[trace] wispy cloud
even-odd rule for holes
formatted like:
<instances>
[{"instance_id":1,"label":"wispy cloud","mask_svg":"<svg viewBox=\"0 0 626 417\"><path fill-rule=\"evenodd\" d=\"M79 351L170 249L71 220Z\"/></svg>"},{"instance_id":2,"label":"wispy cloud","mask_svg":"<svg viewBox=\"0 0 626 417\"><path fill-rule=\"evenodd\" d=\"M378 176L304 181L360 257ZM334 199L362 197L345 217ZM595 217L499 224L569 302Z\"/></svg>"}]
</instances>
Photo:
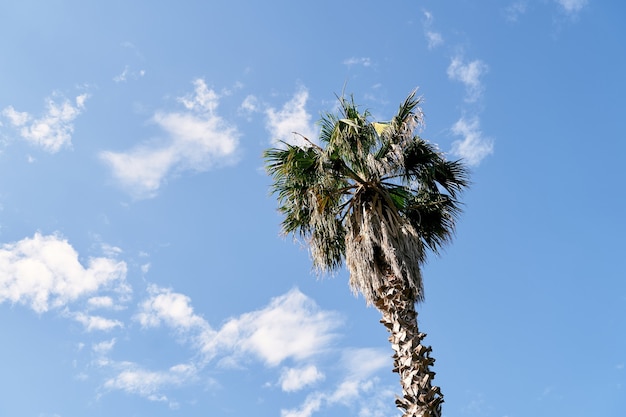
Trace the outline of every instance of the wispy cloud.
<instances>
[{"instance_id":1,"label":"wispy cloud","mask_svg":"<svg viewBox=\"0 0 626 417\"><path fill-rule=\"evenodd\" d=\"M129 79L131 79L135 80L140 78L144 76L145 74L145 70L141 70L135 71L136 70L131 70L129 66L127 65L122 72L117 75L113 78L113 81L117 83L125 82Z\"/></svg>"},{"instance_id":2,"label":"wispy cloud","mask_svg":"<svg viewBox=\"0 0 626 417\"><path fill-rule=\"evenodd\" d=\"M443 36L438 32L437 32L432 29L434 18L431 12L425 10L423 11L425 19L423 24L424 26L424 31L428 44L428 49L433 49L443 44L444 42Z\"/></svg>"},{"instance_id":3,"label":"wispy cloud","mask_svg":"<svg viewBox=\"0 0 626 417\"><path fill-rule=\"evenodd\" d=\"M283 370L280 379L280 384L283 391L291 392L300 390L305 387L321 380L324 379L324 374L314 365L307 365L309 366L298 368L287 368Z\"/></svg>"},{"instance_id":4,"label":"wispy cloud","mask_svg":"<svg viewBox=\"0 0 626 417\"><path fill-rule=\"evenodd\" d=\"M74 120L81 114L85 107L85 102L88 98L88 94L83 94L78 96L72 101L58 94L52 96L55 97L46 99L46 108L43 115L37 118L27 112L21 112L14 109L12 105L3 109L2 114L17 131L20 136L28 142L50 153L55 153L64 147L69 147L74 129Z\"/></svg>"},{"instance_id":5,"label":"wispy cloud","mask_svg":"<svg viewBox=\"0 0 626 417\"><path fill-rule=\"evenodd\" d=\"M317 130L311 122L311 116L306 109L306 104L309 96L307 88L302 87L296 92L291 100L284 104L280 111L270 107L265 112L267 117L266 128L270 132L273 145L281 141L293 144L301 144L305 141L298 135L302 135L315 142L317 135Z\"/></svg>"},{"instance_id":6,"label":"wispy cloud","mask_svg":"<svg viewBox=\"0 0 626 417\"><path fill-rule=\"evenodd\" d=\"M115 178L137 198L147 198L155 196L165 179L172 174L189 171L204 172L216 166L235 162L239 138L238 130L215 113L219 103L219 94L208 88L203 79L196 79L194 83L195 88L193 93L178 99L186 110L171 112L157 112L151 120L168 135L165 143L144 143L124 152L107 151L101 152L100 157L111 169Z\"/></svg>"},{"instance_id":7,"label":"wispy cloud","mask_svg":"<svg viewBox=\"0 0 626 417\"><path fill-rule=\"evenodd\" d=\"M439 46L444 43L443 37L440 33L431 31L426 31L426 36L428 43L428 47L429 49L433 49Z\"/></svg>"},{"instance_id":8,"label":"wispy cloud","mask_svg":"<svg viewBox=\"0 0 626 417\"><path fill-rule=\"evenodd\" d=\"M493 153L494 147L492 140L484 137L480 128L478 118L469 118L461 117L452 128L452 134L463 137L462 139L453 142L452 149L452 154L464 159L470 166L477 166L484 158Z\"/></svg>"},{"instance_id":9,"label":"wispy cloud","mask_svg":"<svg viewBox=\"0 0 626 417\"><path fill-rule=\"evenodd\" d=\"M128 362L115 364L116 367L123 369L114 377L110 378L104 383L103 388L110 390L119 390L144 397L152 401L159 401L168 402L172 408L176 408L177 403L168 398L163 392L165 388L177 387L187 384L191 381L195 380L197 376L197 369L194 365L186 364L178 364L162 371L152 371L146 370L135 364Z\"/></svg>"},{"instance_id":10,"label":"wispy cloud","mask_svg":"<svg viewBox=\"0 0 626 417\"><path fill-rule=\"evenodd\" d=\"M112 310L117 310L123 308L123 307L115 303L112 297L108 296L96 296L90 297L87 301L87 310L103 309Z\"/></svg>"},{"instance_id":11,"label":"wispy cloud","mask_svg":"<svg viewBox=\"0 0 626 417\"><path fill-rule=\"evenodd\" d=\"M256 96L252 95L248 95L244 100L240 106L240 110L246 113L252 113L260 111L259 102L258 98Z\"/></svg>"},{"instance_id":12,"label":"wispy cloud","mask_svg":"<svg viewBox=\"0 0 626 417\"><path fill-rule=\"evenodd\" d=\"M289 359L300 365L302 361L308 361L328 349L334 338L333 331L343 322L335 313L322 310L309 298L296 289L273 299L266 308L246 313L226 321L219 330L214 330L204 318L195 313L189 297L161 287L150 286L148 298L139 304L139 311L133 318L147 329L165 326L173 331L180 341L190 348L193 359L185 369L177 367L154 371L145 369L136 363L99 361L104 365L115 368L117 375L105 382L105 388L120 390L140 395L151 400L159 400L167 398L164 393L168 389L194 380L199 372L213 360L218 359L223 366L246 366L254 357L269 367L274 367ZM299 390L323 378L323 374L313 363L283 369L279 381L282 388L287 391Z\"/></svg>"},{"instance_id":13,"label":"wispy cloud","mask_svg":"<svg viewBox=\"0 0 626 417\"><path fill-rule=\"evenodd\" d=\"M344 60L343 63L344 65L349 66L359 65L364 67L368 67L372 65L372 62L370 58L366 57L351 57L349 58Z\"/></svg>"},{"instance_id":14,"label":"wispy cloud","mask_svg":"<svg viewBox=\"0 0 626 417\"><path fill-rule=\"evenodd\" d=\"M477 60L466 62L459 56L455 56L448 67L447 72L449 78L453 80L458 81L465 85L466 89L466 96L465 100L468 102L475 102L480 98L483 92L483 86L480 78L487 72L488 67L482 60Z\"/></svg>"},{"instance_id":15,"label":"wispy cloud","mask_svg":"<svg viewBox=\"0 0 626 417\"><path fill-rule=\"evenodd\" d=\"M110 331L116 328L124 327L122 322L118 320L110 319L100 316L91 315L83 312L76 312L74 313L66 313L73 319L82 324L87 332L98 331Z\"/></svg>"},{"instance_id":16,"label":"wispy cloud","mask_svg":"<svg viewBox=\"0 0 626 417\"><path fill-rule=\"evenodd\" d=\"M343 324L343 319L336 312L321 309L314 301L296 288L272 299L265 307L228 319L217 329L193 309L191 297L166 288L150 285L145 299L138 303L138 309L132 320L148 331L164 328L170 331L182 347L189 350L189 359L161 369L151 369L136 361L114 360L109 357L117 345L116 337L92 343L90 372L97 370L104 375L100 395L110 391L121 391L166 404L173 408L179 406L170 394L172 389L208 380L203 370L210 365L218 367L245 367L256 363L275 370L275 384L287 393L313 387L326 376L320 365L330 351L341 354L337 362L343 366L343 377L333 390L311 393L301 408L283 411L283 415L309 415L319 409L340 404L360 404L364 415L382 406L375 404L375 399L388 392L377 385L372 375L381 368L390 366L389 352L370 349L336 349L336 330ZM87 333L133 329L121 320L93 314L92 310L118 311L114 295L127 302L130 289L126 281L126 264L114 258L91 258L87 267L80 264L78 253L67 241L56 235L45 236L38 233L31 237L0 247L0 303L7 301L25 305L42 314L55 308L60 311L60 316L81 323ZM80 373L79 378L88 379L88 374ZM131 340L127 333L125 344Z\"/></svg>"},{"instance_id":17,"label":"wispy cloud","mask_svg":"<svg viewBox=\"0 0 626 417\"><path fill-rule=\"evenodd\" d=\"M332 390L324 391L316 391L309 394L301 405L297 408L281 410L281 417L310 417L323 408L338 405L359 407L359 416L383 416L396 411L391 405L394 394L390 389L380 386L378 379L373 376L376 372L386 367L391 368L391 360L388 352L376 349L353 349L345 351L342 357L342 363L345 368L345 376Z\"/></svg>"},{"instance_id":18,"label":"wispy cloud","mask_svg":"<svg viewBox=\"0 0 626 417\"><path fill-rule=\"evenodd\" d=\"M70 303L106 289L126 294L130 291L126 283L127 266L124 262L104 257L91 258L86 268L79 261L78 254L66 240L56 235L45 236L37 233L31 238L26 238L17 242L5 244L0 247L0 303L7 301L25 305L40 313L46 312L53 308L65 307ZM95 322L91 326L96 329L99 324Z\"/></svg>"},{"instance_id":19,"label":"wispy cloud","mask_svg":"<svg viewBox=\"0 0 626 417\"><path fill-rule=\"evenodd\" d=\"M96 370L104 375L99 395L112 391L121 391L178 408L178 403L171 396L171 390L199 382L217 384L202 371L211 364L215 366L246 367L256 362L270 369L277 369L275 384L288 393L313 387L327 376L319 365L331 350L339 354L334 370L343 368L343 376L332 390L311 392L300 408L282 411L283 416L308 416L321 409L337 405L360 406L362 416L382 416L380 410L390 406L391 391L379 385L373 374L383 367L390 367L389 352L372 349L337 349L334 345L337 328L343 324L343 318L334 312L321 309L313 300L296 289L274 298L264 307L229 319L216 330L193 308L191 297L151 284L147 289L147 297L138 304L138 309L132 320L141 325L145 331L161 328L169 329L178 342L189 351L189 359L161 369L150 369L137 361L114 360L110 357L117 344L117 338L92 343L90 352L92 359L88 367L92 373ZM64 240L56 235L46 236L37 234L12 244L5 244L0 251L0 303L6 301L24 304L38 312L45 312L53 308L63 308L61 316L81 323L87 332L105 331L110 332L121 328L132 329L121 321L89 313L92 309L115 310L117 302L106 292L115 291L125 295L130 290L125 281L126 263L105 257L91 259L87 268L79 264L77 252ZM85 306L85 311L70 311L76 305ZM81 372L78 377L85 380L91 377ZM125 344L131 340L127 334Z\"/></svg>"},{"instance_id":20,"label":"wispy cloud","mask_svg":"<svg viewBox=\"0 0 626 417\"><path fill-rule=\"evenodd\" d=\"M92 350L96 355L101 356L108 354L113 348L114 347L116 343L116 338L109 339L111 340L99 342L92 345Z\"/></svg>"},{"instance_id":21,"label":"wispy cloud","mask_svg":"<svg viewBox=\"0 0 626 417\"><path fill-rule=\"evenodd\" d=\"M567 14L575 14L581 11L587 4L589 0L555 0L562 8Z\"/></svg>"},{"instance_id":22,"label":"wispy cloud","mask_svg":"<svg viewBox=\"0 0 626 417\"><path fill-rule=\"evenodd\" d=\"M509 21L514 22L518 20L520 15L522 15L526 13L528 2L527 0L518 0L506 7L504 11L506 19Z\"/></svg>"}]
</instances>

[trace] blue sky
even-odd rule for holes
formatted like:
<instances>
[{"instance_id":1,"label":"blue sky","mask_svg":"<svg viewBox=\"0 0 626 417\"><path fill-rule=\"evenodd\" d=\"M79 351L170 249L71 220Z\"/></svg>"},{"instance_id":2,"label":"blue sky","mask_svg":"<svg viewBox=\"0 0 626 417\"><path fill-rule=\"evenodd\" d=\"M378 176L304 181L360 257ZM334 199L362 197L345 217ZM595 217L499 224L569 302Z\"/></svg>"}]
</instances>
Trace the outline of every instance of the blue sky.
<instances>
[{"instance_id":1,"label":"blue sky","mask_svg":"<svg viewBox=\"0 0 626 417\"><path fill-rule=\"evenodd\" d=\"M393 396L400 392L380 314L350 293L345 272L319 279L313 274L305 246L279 235L279 220L260 153L280 140L296 141L293 131L315 138L319 115L336 107L336 96L344 90L379 120L387 120L410 91L419 87L426 122L421 133L451 158L464 158L472 168L473 187L464 195L465 208L454 243L424 266L426 301L419 306L420 324L436 359L437 383L445 394L444 415L489 417L622 415L626 414L626 285L623 270L626 201L624 191L626 35L623 23L626 7L617 1L575 0L290 2L48 1L21 0L0 4L0 330L0 415L37 417L122 416L397 416Z\"/></svg>"}]
</instances>

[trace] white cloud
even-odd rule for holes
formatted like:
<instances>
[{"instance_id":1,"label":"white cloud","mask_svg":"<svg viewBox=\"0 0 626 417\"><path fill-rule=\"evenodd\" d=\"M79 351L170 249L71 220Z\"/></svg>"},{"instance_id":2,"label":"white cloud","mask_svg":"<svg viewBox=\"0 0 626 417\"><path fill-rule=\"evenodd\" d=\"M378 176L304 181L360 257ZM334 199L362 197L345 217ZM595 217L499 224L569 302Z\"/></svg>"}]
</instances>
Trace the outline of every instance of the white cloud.
<instances>
[{"instance_id":1,"label":"white cloud","mask_svg":"<svg viewBox=\"0 0 626 417\"><path fill-rule=\"evenodd\" d=\"M60 103L49 97L46 101L46 110L43 116L39 118L35 118L27 112L18 112L11 105L2 110L2 115L8 119L11 125L17 129L21 137L32 144L40 147L47 152L54 153L58 152L62 147L66 147L71 145L71 137L74 130L73 122L84 109L85 102L88 97L87 93L76 97L73 103L66 98L60 97Z\"/></svg>"},{"instance_id":2,"label":"white cloud","mask_svg":"<svg viewBox=\"0 0 626 417\"><path fill-rule=\"evenodd\" d=\"M343 64L348 66L359 65L366 67L368 67L372 65L371 59L368 57L352 57L343 61Z\"/></svg>"},{"instance_id":3,"label":"white cloud","mask_svg":"<svg viewBox=\"0 0 626 417\"><path fill-rule=\"evenodd\" d=\"M167 176L186 171L204 172L215 166L234 162L239 139L239 134L236 128L230 125L215 113L219 102L219 96L214 91L209 89L203 80L197 79L194 83L194 92L178 99L187 110L183 112L157 112L151 120L167 133L168 139L165 143L145 143L125 152L104 151L99 155L111 168L116 179L137 198L147 198L155 196Z\"/></svg>"},{"instance_id":4,"label":"white cloud","mask_svg":"<svg viewBox=\"0 0 626 417\"><path fill-rule=\"evenodd\" d=\"M443 44L444 40L441 34L432 30L432 26L434 18L431 12L424 10L423 12L425 17L424 26L425 35L428 42L428 48L433 49Z\"/></svg>"},{"instance_id":5,"label":"white cloud","mask_svg":"<svg viewBox=\"0 0 626 417\"><path fill-rule=\"evenodd\" d=\"M160 371L150 371L139 369L137 365L127 364L117 377L108 381L106 386L111 389L118 389L148 397L157 394L169 386L183 383L186 376L193 377L213 359L220 356L220 364L247 364L251 358L258 358L267 366L273 367L288 359L296 361L309 360L328 349L334 337L333 331L342 321L335 313L321 310L313 301L296 289L273 299L267 307L230 319L217 331L213 330L206 320L194 312L189 296L151 285L148 298L139 304L139 311L133 318L146 328L152 328L164 325L172 329L194 352L194 372L186 374L174 373L170 370ZM283 370L279 382L285 391L295 391L323 379L325 375L314 365L304 366ZM121 366L117 364L101 361L102 366Z\"/></svg>"},{"instance_id":6,"label":"white cloud","mask_svg":"<svg viewBox=\"0 0 626 417\"><path fill-rule=\"evenodd\" d=\"M587 0L555 0L563 9L567 14L573 14L577 13L582 10L582 8L586 6L588 2Z\"/></svg>"},{"instance_id":7,"label":"white cloud","mask_svg":"<svg viewBox=\"0 0 626 417\"><path fill-rule=\"evenodd\" d=\"M461 137L464 139L453 142L451 153L463 159L470 165L475 166L479 164L484 158L493 153L494 147L492 139L484 138L480 129L478 117L467 119L463 116L452 126L452 133Z\"/></svg>"},{"instance_id":8,"label":"white cloud","mask_svg":"<svg viewBox=\"0 0 626 417\"><path fill-rule=\"evenodd\" d=\"M125 282L127 267L124 262L102 257L89 259L88 266L84 267L79 261L77 252L67 241L56 235L44 236L36 232L33 238L26 238L14 243L5 244L0 247L0 303L7 301L26 305L39 313L45 312L52 308L62 307L82 297L88 296L102 289L112 289L124 294L130 291Z\"/></svg>"},{"instance_id":9,"label":"white cloud","mask_svg":"<svg viewBox=\"0 0 626 417\"><path fill-rule=\"evenodd\" d=\"M247 113L252 113L260 111L259 102L259 100L253 95L247 95L240 106L241 110Z\"/></svg>"},{"instance_id":10,"label":"white cloud","mask_svg":"<svg viewBox=\"0 0 626 417\"><path fill-rule=\"evenodd\" d=\"M465 85L467 95L465 100L468 102L473 102L480 98L483 90L483 86L480 79L486 72L488 68L486 64L480 60L476 60L466 63L458 56L453 58L446 72L451 80L459 81Z\"/></svg>"},{"instance_id":11,"label":"white cloud","mask_svg":"<svg viewBox=\"0 0 626 417\"><path fill-rule=\"evenodd\" d=\"M322 310L309 298L296 289L271 300L266 307L227 320L219 330L213 330L207 321L195 312L190 298L186 295L152 285L148 288L148 298L141 302L135 320L147 329L163 326L173 329L192 350L191 361L160 370L150 370L137 363L112 361L105 357L115 346L115 338L92 346L96 358L94 364L114 370L114 376L107 378L103 385L104 390L119 390L143 397L149 400L169 403L171 408L178 404L170 398L169 390L206 379L202 371L214 357L223 358L218 364L226 362L245 365L255 357L270 368L289 360L295 362L295 366L281 368L278 383L284 392L293 392L307 388L324 379L325 375L315 362L321 354L329 349L334 338L333 330L342 323L336 313ZM394 413L392 390L382 385L374 374L384 368L391 370L391 361L388 349L343 349L336 369L344 375L334 387L326 390L310 392L299 407L281 410L282 417L309 417L322 409L339 405L358 409L361 417L380 417Z\"/></svg>"},{"instance_id":12,"label":"white cloud","mask_svg":"<svg viewBox=\"0 0 626 417\"><path fill-rule=\"evenodd\" d=\"M327 392L319 391L310 393L300 407L287 410L281 410L281 417L309 417L324 407L329 407L334 405L355 406L359 407L359 416L385 416L392 412L396 411L392 400L394 395L392 390L385 387L380 386L378 378L373 377L374 373L384 368L391 370L391 361L389 352L378 349L369 349L349 349L343 352L341 363L346 367L346 377L340 381L335 388Z\"/></svg>"},{"instance_id":13,"label":"white cloud","mask_svg":"<svg viewBox=\"0 0 626 417\"><path fill-rule=\"evenodd\" d=\"M303 139L298 135L302 135L314 143L317 139L317 129L311 123L311 116L306 110L306 103L308 99L308 92L305 88L301 88L295 93L294 97L283 106L281 110L277 110L270 108L266 110L267 122L266 126L272 137L272 143L276 144L281 141L293 144L304 144Z\"/></svg>"},{"instance_id":14,"label":"white cloud","mask_svg":"<svg viewBox=\"0 0 626 417\"><path fill-rule=\"evenodd\" d=\"M296 289L282 296L274 298L266 308L256 311L244 314L225 323L216 336L214 340L207 340L205 344L205 350L212 350L216 347L234 352L232 357L236 360L253 354L270 366L278 365L287 358L298 360L306 359L322 352L327 349L334 336L333 331L342 323L340 317L335 313L319 309L315 302Z\"/></svg>"},{"instance_id":15,"label":"white cloud","mask_svg":"<svg viewBox=\"0 0 626 417\"><path fill-rule=\"evenodd\" d=\"M291 392L300 390L305 387L323 379L324 379L324 375L315 365L311 365L301 368L290 368L284 369L281 375L280 380L281 387L283 391Z\"/></svg>"},{"instance_id":16,"label":"white cloud","mask_svg":"<svg viewBox=\"0 0 626 417\"><path fill-rule=\"evenodd\" d=\"M117 327L124 327L122 322L115 320L105 318L100 316L96 316L90 315L80 312L74 313L68 313L70 317L82 324L87 332L98 331L108 331L112 330Z\"/></svg>"},{"instance_id":17,"label":"white cloud","mask_svg":"<svg viewBox=\"0 0 626 417\"><path fill-rule=\"evenodd\" d=\"M169 289L162 288L152 285L148 290L150 294L149 298L140 304L140 312L134 317L143 327L158 327L163 323L172 328L181 331L188 331L194 329L209 329L210 327L202 317L195 314L191 305L191 300L188 296L178 293L173 292Z\"/></svg>"},{"instance_id":18,"label":"white cloud","mask_svg":"<svg viewBox=\"0 0 626 417\"><path fill-rule=\"evenodd\" d=\"M113 339L112 339L108 341L103 341L92 345L92 349L94 353L100 356L108 354L113 348L115 346L116 340L114 337Z\"/></svg>"},{"instance_id":19,"label":"white cloud","mask_svg":"<svg viewBox=\"0 0 626 417\"><path fill-rule=\"evenodd\" d=\"M123 251L121 248L104 243L101 244L101 249L103 253L107 256L111 257L115 257L123 253Z\"/></svg>"},{"instance_id":20,"label":"white cloud","mask_svg":"<svg viewBox=\"0 0 626 417\"><path fill-rule=\"evenodd\" d=\"M113 299L109 296L95 296L97 297L92 297L87 300L87 305L89 309L110 309L115 308L115 304Z\"/></svg>"},{"instance_id":21,"label":"white cloud","mask_svg":"<svg viewBox=\"0 0 626 417\"><path fill-rule=\"evenodd\" d=\"M305 401L298 409L281 410L281 417L310 417L314 412L319 411L325 399L326 399L324 395L318 392L312 395L307 396Z\"/></svg>"},{"instance_id":22,"label":"white cloud","mask_svg":"<svg viewBox=\"0 0 626 417\"><path fill-rule=\"evenodd\" d=\"M133 71L132 72L128 65L127 64L122 72L114 77L113 80L114 82L118 83L122 82L126 82L129 78L136 79L143 77L145 74L145 70Z\"/></svg>"},{"instance_id":23,"label":"white cloud","mask_svg":"<svg viewBox=\"0 0 626 417\"><path fill-rule=\"evenodd\" d=\"M433 49L443 44L444 42L442 35L440 33L431 31L426 31L426 36L428 43L428 47L429 49Z\"/></svg>"},{"instance_id":24,"label":"white cloud","mask_svg":"<svg viewBox=\"0 0 626 417\"><path fill-rule=\"evenodd\" d=\"M104 388L111 390L121 390L130 393L139 395L153 401L169 401L167 396L162 393L164 389L174 386L180 386L194 380L197 376L197 369L194 365L186 364L177 364L164 371L149 371L141 368L133 363L126 362L115 365L122 369L116 376L107 380L104 384Z\"/></svg>"}]
</instances>

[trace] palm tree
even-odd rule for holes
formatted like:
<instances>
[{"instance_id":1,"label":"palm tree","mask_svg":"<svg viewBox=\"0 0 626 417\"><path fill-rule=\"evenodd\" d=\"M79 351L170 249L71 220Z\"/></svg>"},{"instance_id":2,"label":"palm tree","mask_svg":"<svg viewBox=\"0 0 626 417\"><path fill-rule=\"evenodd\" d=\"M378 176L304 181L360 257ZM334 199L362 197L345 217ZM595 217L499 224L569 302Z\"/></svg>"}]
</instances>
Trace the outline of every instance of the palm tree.
<instances>
[{"instance_id":1,"label":"palm tree","mask_svg":"<svg viewBox=\"0 0 626 417\"><path fill-rule=\"evenodd\" d=\"M322 117L319 145L304 137L301 145L285 144L264 151L267 172L273 177L273 192L278 195L279 211L283 213L282 232L302 236L309 245L314 266L320 272L331 272L340 268L345 260L350 273L349 283L353 291L363 295L368 305L374 305L382 314L381 321L391 334L389 338L394 352L394 372L399 373L403 396L396 399L396 405L404 411L404 416L440 417L443 398L439 388L431 383L435 374L430 369L435 360L430 356L431 348L421 344L426 334L419 332L415 304L424 298L421 269L429 250L436 253L451 239L460 209L459 194L468 184L468 172L462 161L448 161L436 147L413 133L423 120L414 90L401 105L391 121L380 123L370 121L370 112L360 112L353 99L339 98L339 115L328 113Z\"/></svg>"}]
</instances>

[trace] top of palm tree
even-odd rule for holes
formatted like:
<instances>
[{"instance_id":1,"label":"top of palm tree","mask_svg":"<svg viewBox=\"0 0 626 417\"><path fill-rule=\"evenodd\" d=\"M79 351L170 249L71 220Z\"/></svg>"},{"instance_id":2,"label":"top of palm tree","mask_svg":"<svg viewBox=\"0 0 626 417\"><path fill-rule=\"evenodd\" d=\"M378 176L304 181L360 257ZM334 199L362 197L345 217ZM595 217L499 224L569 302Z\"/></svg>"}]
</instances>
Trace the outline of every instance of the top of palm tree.
<instances>
[{"instance_id":1,"label":"top of palm tree","mask_svg":"<svg viewBox=\"0 0 626 417\"><path fill-rule=\"evenodd\" d=\"M306 138L303 145L294 145L283 142L281 146L264 151L267 170L273 179L273 192L278 195L279 209L283 214L282 231L287 234L296 234L305 238L310 246L314 266L320 271L332 271L340 267L345 260L350 272L350 283L353 290L363 294L369 304L381 296L380 290L391 274L402 279L411 291L416 302L424 298L420 268L425 260L427 249L437 253L452 237L460 207L459 194L468 184L468 170L461 161L448 161L437 147L416 135L415 131L423 120L418 99L414 90L400 106L396 115L388 122L372 122L368 111L360 112L352 97L339 97L339 114L326 113L322 118L319 145Z\"/></svg>"}]
</instances>

